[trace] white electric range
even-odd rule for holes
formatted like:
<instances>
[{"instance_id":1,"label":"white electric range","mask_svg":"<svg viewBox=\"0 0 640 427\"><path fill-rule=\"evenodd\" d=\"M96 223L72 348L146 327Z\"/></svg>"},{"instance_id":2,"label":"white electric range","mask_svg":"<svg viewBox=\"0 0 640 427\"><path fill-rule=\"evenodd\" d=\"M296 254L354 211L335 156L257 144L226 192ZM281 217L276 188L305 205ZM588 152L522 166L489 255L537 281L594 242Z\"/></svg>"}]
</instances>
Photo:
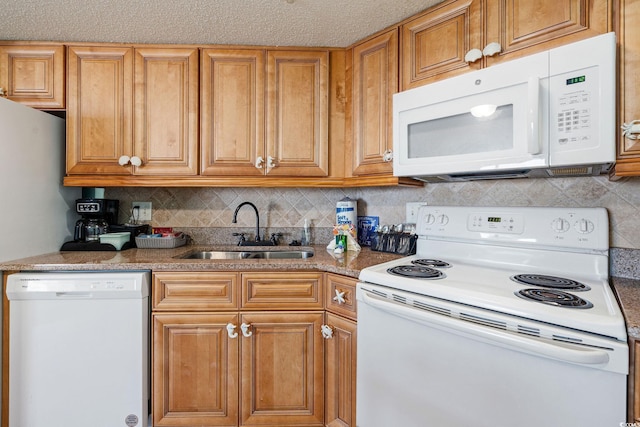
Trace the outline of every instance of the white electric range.
<instances>
[{"instance_id":1,"label":"white electric range","mask_svg":"<svg viewBox=\"0 0 640 427\"><path fill-rule=\"evenodd\" d=\"M608 280L609 221L604 208L465 207L424 206L419 209L417 224L417 254L361 270L358 288L358 426L375 427L400 422L403 426L526 425L598 426L625 421L628 348L625 322ZM453 410L461 405L476 409L463 416ZM498 380L502 386L487 395ZM383 371L379 366L393 366Z\"/></svg>"}]
</instances>

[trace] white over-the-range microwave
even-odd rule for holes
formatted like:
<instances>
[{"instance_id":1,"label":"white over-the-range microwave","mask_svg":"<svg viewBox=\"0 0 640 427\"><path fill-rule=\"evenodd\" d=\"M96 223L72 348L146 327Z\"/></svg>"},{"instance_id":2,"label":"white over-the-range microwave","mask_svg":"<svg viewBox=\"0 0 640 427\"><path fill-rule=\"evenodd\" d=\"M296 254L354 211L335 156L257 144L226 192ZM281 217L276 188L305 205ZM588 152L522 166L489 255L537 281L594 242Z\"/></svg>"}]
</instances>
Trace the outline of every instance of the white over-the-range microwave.
<instances>
[{"instance_id":1,"label":"white over-the-range microwave","mask_svg":"<svg viewBox=\"0 0 640 427\"><path fill-rule=\"evenodd\" d=\"M428 182L507 178L598 175L609 171L615 162L616 153L615 142L615 60L616 42L614 33L609 33L564 46L395 94L393 100L393 157L394 175L421 179Z\"/></svg>"}]
</instances>

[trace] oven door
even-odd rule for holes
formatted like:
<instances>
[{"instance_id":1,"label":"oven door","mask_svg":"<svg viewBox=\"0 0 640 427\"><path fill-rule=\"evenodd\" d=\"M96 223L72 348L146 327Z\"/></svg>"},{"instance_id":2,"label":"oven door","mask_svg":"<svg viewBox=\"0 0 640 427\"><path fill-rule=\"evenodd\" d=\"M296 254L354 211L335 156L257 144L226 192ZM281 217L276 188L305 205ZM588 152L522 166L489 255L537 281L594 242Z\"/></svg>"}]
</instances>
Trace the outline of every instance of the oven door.
<instances>
[{"instance_id":1,"label":"oven door","mask_svg":"<svg viewBox=\"0 0 640 427\"><path fill-rule=\"evenodd\" d=\"M441 426L452 427L482 426L487 427L505 426L534 427L546 426L581 427L617 426L625 421L628 350L626 343L588 336L589 344L575 345L529 336L531 328L522 333L508 331L508 322L493 313L488 318L483 311L439 300L434 300L360 282L358 286L357 421L358 427L385 427L396 425L407 427Z\"/></svg>"},{"instance_id":2,"label":"oven door","mask_svg":"<svg viewBox=\"0 0 640 427\"><path fill-rule=\"evenodd\" d=\"M514 61L403 92L394 95L394 175L401 176L450 175L482 172L487 173L506 170L540 168L548 165L548 137L545 133L548 96L544 86L548 84L548 52Z\"/></svg>"}]
</instances>

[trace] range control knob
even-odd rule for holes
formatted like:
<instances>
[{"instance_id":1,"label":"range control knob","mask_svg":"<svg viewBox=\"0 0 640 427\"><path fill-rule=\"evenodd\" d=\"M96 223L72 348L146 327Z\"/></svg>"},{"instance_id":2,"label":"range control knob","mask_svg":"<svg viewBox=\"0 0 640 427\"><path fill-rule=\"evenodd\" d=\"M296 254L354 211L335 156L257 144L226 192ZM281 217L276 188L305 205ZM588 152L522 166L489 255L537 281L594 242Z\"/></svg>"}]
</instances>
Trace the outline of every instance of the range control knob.
<instances>
[{"instance_id":1,"label":"range control knob","mask_svg":"<svg viewBox=\"0 0 640 427\"><path fill-rule=\"evenodd\" d=\"M553 220L551 225L553 230L559 233L567 232L570 228L570 223L565 219L560 217Z\"/></svg>"},{"instance_id":2,"label":"range control knob","mask_svg":"<svg viewBox=\"0 0 640 427\"><path fill-rule=\"evenodd\" d=\"M446 225L449 221L449 219L447 215L442 214L437 217L437 223L440 225Z\"/></svg>"},{"instance_id":3,"label":"range control knob","mask_svg":"<svg viewBox=\"0 0 640 427\"><path fill-rule=\"evenodd\" d=\"M582 218L584 219L577 220L574 226L576 230L580 233L585 234L593 232L595 226L593 222L587 219Z\"/></svg>"},{"instance_id":4,"label":"range control knob","mask_svg":"<svg viewBox=\"0 0 640 427\"><path fill-rule=\"evenodd\" d=\"M436 219L434 215L432 214L427 214L424 219L424 222L427 224L434 224L434 223Z\"/></svg>"}]
</instances>

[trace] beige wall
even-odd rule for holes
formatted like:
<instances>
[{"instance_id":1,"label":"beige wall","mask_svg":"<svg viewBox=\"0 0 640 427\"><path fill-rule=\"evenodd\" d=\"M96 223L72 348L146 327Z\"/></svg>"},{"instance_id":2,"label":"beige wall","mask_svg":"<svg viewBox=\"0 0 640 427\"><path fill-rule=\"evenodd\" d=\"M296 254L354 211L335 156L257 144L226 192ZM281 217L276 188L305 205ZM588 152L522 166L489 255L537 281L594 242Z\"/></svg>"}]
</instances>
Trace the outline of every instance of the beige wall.
<instances>
[{"instance_id":1,"label":"beige wall","mask_svg":"<svg viewBox=\"0 0 640 427\"><path fill-rule=\"evenodd\" d=\"M192 227L236 227L231 222L233 212L238 204L244 201L250 201L257 205L260 211L261 227L301 227L305 218L311 219L314 227L332 227L335 215L335 202L346 196L358 199L359 215L379 215L381 223L393 224L405 221L405 202L416 201L446 205L604 207L609 210L611 225L611 246L640 249L640 179L633 178L612 182L605 177L587 178L520 179L495 181L479 181L464 183L427 184L423 189L397 187L350 189L299 189L191 188L187 189L155 188L121 188L107 189L105 196L121 200L121 219L126 220L132 201L153 201L153 226ZM238 218L240 226L252 226L254 217L250 209L244 208Z\"/></svg>"}]
</instances>

